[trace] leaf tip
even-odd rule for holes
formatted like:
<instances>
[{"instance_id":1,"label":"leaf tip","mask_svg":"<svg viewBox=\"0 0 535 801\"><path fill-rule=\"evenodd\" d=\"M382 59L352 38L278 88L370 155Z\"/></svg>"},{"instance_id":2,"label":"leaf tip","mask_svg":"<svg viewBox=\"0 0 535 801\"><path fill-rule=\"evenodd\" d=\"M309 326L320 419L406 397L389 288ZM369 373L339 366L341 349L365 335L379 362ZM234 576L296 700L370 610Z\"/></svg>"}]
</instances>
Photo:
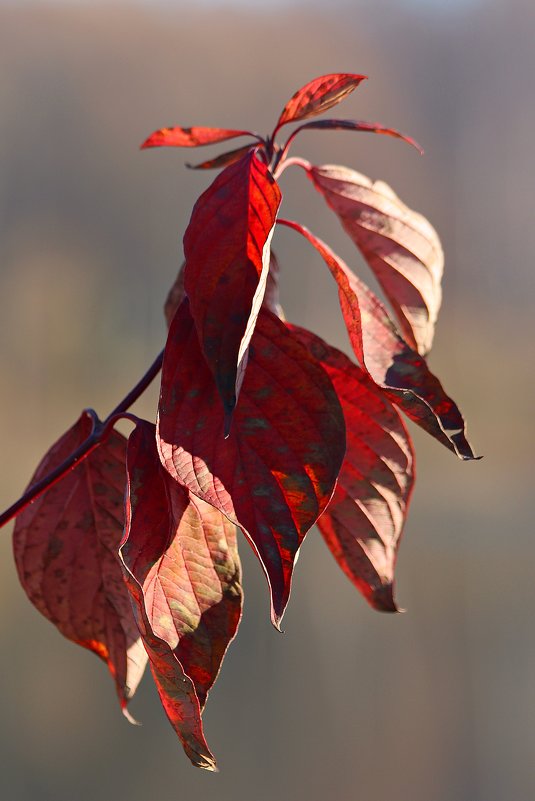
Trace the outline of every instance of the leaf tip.
<instances>
[{"instance_id":1,"label":"leaf tip","mask_svg":"<svg viewBox=\"0 0 535 801\"><path fill-rule=\"evenodd\" d=\"M464 455L461 457L462 461L479 461L483 459L483 455L477 456L473 454L471 455Z\"/></svg>"},{"instance_id":2,"label":"leaf tip","mask_svg":"<svg viewBox=\"0 0 535 801\"><path fill-rule=\"evenodd\" d=\"M201 756L197 760L193 761L193 765L208 772L219 773L219 769L217 765L216 761L214 757L209 757L206 755Z\"/></svg>"},{"instance_id":3,"label":"leaf tip","mask_svg":"<svg viewBox=\"0 0 535 801\"><path fill-rule=\"evenodd\" d=\"M230 435L234 409L236 407L233 405L231 406L226 406L224 414L224 439L228 439Z\"/></svg>"},{"instance_id":4,"label":"leaf tip","mask_svg":"<svg viewBox=\"0 0 535 801\"><path fill-rule=\"evenodd\" d=\"M141 726L142 724L134 718L128 710L125 702L123 705L122 703L122 711L123 715L128 722L129 723L134 726Z\"/></svg>"},{"instance_id":5,"label":"leaf tip","mask_svg":"<svg viewBox=\"0 0 535 801\"><path fill-rule=\"evenodd\" d=\"M483 459L483 456L478 456L473 452L472 448L469 443L465 439L465 447L456 449L456 453L462 462L466 462L479 461Z\"/></svg>"},{"instance_id":6,"label":"leaf tip","mask_svg":"<svg viewBox=\"0 0 535 801\"><path fill-rule=\"evenodd\" d=\"M372 592L369 599L370 605L377 611L388 613L401 613L406 610L399 608L394 598L394 590L393 583L390 583L383 585Z\"/></svg>"},{"instance_id":7,"label":"leaf tip","mask_svg":"<svg viewBox=\"0 0 535 801\"><path fill-rule=\"evenodd\" d=\"M274 608L272 608L271 615L271 622L276 631L282 634L285 634L285 631L281 628L281 624L284 611L281 613L276 612Z\"/></svg>"}]
</instances>

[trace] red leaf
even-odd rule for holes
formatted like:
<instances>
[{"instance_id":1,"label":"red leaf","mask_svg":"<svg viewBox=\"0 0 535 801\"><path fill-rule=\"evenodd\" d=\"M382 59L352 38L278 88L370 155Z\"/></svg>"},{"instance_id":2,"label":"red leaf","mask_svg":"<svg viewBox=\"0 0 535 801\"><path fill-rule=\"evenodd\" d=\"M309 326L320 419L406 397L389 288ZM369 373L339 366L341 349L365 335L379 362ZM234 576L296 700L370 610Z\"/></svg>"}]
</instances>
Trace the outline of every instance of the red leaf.
<instances>
[{"instance_id":1,"label":"red leaf","mask_svg":"<svg viewBox=\"0 0 535 801\"><path fill-rule=\"evenodd\" d=\"M280 319L284 320L284 313L280 301L280 288L279 284L280 268L278 260L274 252L271 250L270 259L270 265L263 302L263 306L271 311Z\"/></svg>"},{"instance_id":2,"label":"red leaf","mask_svg":"<svg viewBox=\"0 0 535 801\"><path fill-rule=\"evenodd\" d=\"M190 497L189 492L171 478L161 465L156 447L155 427L143 420L132 433L128 442L127 526L120 553L159 694L170 720L192 761L201 767L214 768L215 764L204 739L200 715L208 692L216 678L225 653L236 632L241 616L242 592L240 584L241 570L237 549L235 527L218 511L198 498Z\"/></svg>"},{"instance_id":3,"label":"red leaf","mask_svg":"<svg viewBox=\"0 0 535 801\"><path fill-rule=\"evenodd\" d=\"M415 422L461 458L467 460L476 458L466 438L464 420L454 401L446 395L439 381L430 371L424 359L406 343L396 330L384 306L373 293L327 245L298 223L280 220L284 224L301 233L320 253L338 284L340 304L352 346L358 360L378 386L382 387L390 398Z\"/></svg>"},{"instance_id":4,"label":"red leaf","mask_svg":"<svg viewBox=\"0 0 535 801\"><path fill-rule=\"evenodd\" d=\"M397 411L385 395L364 372L339 351L331 347L310 332L291 326L293 333L322 365L330 377L341 403L346 423L347 451L333 499L317 523L330 549L343 571L373 607L381 611L398 612L393 596L394 571L398 547L407 513L414 477L414 456L410 438Z\"/></svg>"},{"instance_id":5,"label":"red leaf","mask_svg":"<svg viewBox=\"0 0 535 801\"><path fill-rule=\"evenodd\" d=\"M185 300L175 316L170 329L163 365L158 427L160 458L170 474L194 494L217 508L245 532L264 567L271 590L273 623L278 626L289 597L294 560L305 535L324 509L332 494L345 450L345 435L342 411L329 378L321 367L272 313L262 310L253 336L248 367L230 435L225 441L222 436L224 421L213 380L202 358L194 326Z\"/></svg>"},{"instance_id":6,"label":"red leaf","mask_svg":"<svg viewBox=\"0 0 535 801\"><path fill-rule=\"evenodd\" d=\"M423 155L423 150L419 144L412 138L394 129L386 127L378 123L372 123L363 121L339 119L328 119L326 120L319 120L307 123L297 129L294 133L292 139L297 132L305 130L320 129L343 130L362 132L369 132L391 136L402 140L414 147Z\"/></svg>"},{"instance_id":7,"label":"red leaf","mask_svg":"<svg viewBox=\"0 0 535 801\"><path fill-rule=\"evenodd\" d=\"M69 639L93 651L106 662L114 679L123 711L136 689L146 664L146 658L133 615L117 552L121 540L124 520L125 454L126 441L119 433L113 431L110 437L59 482L53 485L18 516L14 530L14 553L20 580L31 602ZM62 462L92 433L93 423L91 416L85 411L76 424L59 439L40 463L30 483L34 484Z\"/></svg>"},{"instance_id":8,"label":"red leaf","mask_svg":"<svg viewBox=\"0 0 535 801\"><path fill-rule=\"evenodd\" d=\"M284 314L280 303L279 280L280 268L275 253L271 250L270 257L270 264L263 303L263 305L269 309L280 318L284 320ZM183 263L169 292L164 305L164 314L168 329L171 324L173 318L178 308L186 295L184 287L184 281L185 263Z\"/></svg>"},{"instance_id":9,"label":"red leaf","mask_svg":"<svg viewBox=\"0 0 535 801\"><path fill-rule=\"evenodd\" d=\"M185 267L185 289L189 299L202 350L215 378L227 418L227 429L236 403L247 362L247 350L264 295L269 267L270 243L281 198L280 190L266 167L253 152L235 164L227 167L197 201L184 237Z\"/></svg>"},{"instance_id":10,"label":"red leaf","mask_svg":"<svg viewBox=\"0 0 535 801\"><path fill-rule=\"evenodd\" d=\"M184 284L185 261L181 266L174 282L167 296L164 306L164 315L168 329L170 326L173 318L178 308L186 295L185 293Z\"/></svg>"},{"instance_id":11,"label":"red leaf","mask_svg":"<svg viewBox=\"0 0 535 801\"><path fill-rule=\"evenodd\" d=\"M218 156L194 165L189 163L186 166L191 169L213 169L227 166L236 162L248 153L256 145L251 145L249 144L234 150L223 153Z\"/></svg>"},{"instance_id":12,"label":"red leaf","mask_svg":"<svg viewBox=\"0 0 535 801\"><path fill-rule=\"evenodd\" d=\"M360 250L377 278L396 313L404 336L412 347L424 355L431 349L436 320L441 303L441 283L444 261L441 245L437 233L425 217L407 207L387 184L379 181L374 183L368 178L348 168L329 165L311 168L308 173L315 186L339 218L345 230Z\"/></svg>"},{"instance_id":13,"label":"red leaf","mask_svg":"<svg viewBox=\"0 0 535 801\"><path fill-rule=\"evenodd\" d=\"M171 127L159 129L151 134L141 145L141 149L144 149L163 146L180 147L191 147L204 146L242 136L250 136L259 139L257 135L249 131L207 127L201 127L200 126L187 128L181 127Z\"/></svg>"},{"instance_id":14,"label":"red leaf","mask_svg":"<svg viewBox=\"0 0 535 801\"><path fill-rule=\"evenodd\" d=\"M316 78L298 90L287 103L282 112L276 127L275 131L285 124L306 119L312 116L319 115L340 102L358 86L368 76L353 74L330 74Z\"/></svg>"}]
</instances>

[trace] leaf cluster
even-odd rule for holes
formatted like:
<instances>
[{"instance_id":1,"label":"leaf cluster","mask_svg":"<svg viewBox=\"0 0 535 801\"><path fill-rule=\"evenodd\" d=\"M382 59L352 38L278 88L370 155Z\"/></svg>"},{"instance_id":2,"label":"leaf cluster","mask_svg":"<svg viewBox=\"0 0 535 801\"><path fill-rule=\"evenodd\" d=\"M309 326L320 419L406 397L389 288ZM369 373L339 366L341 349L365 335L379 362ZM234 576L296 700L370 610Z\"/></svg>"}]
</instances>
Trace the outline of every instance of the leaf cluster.
<instances>
[{"instance_id":1,"label":"leaf cluster","mask_svg":"<svg viewBox=\"0 0 535 801\"><path fill-rule=\"evenodd\" d=\"M436 231L424 217L407 207L388 186L341 165L313 165L288 153L297 135L305 130L324 129L372 132L397 137L419 148L411 138L378 124L346 119L312 119L339 103L365 79L363 75L337 74L317 78L296 92L284 108L270 137L248 131L200 127L168 127L154 132L141 147L197 147L246 136L247 144L195 165L196 169L223 168L194 206L184 238L184 262L164 306L169 332L165 349L139 383L103 422L88 409L46 454L22 498L0 517L0 524L17 515L13 548L21 582L32 603L67 637L95 653L108 664L124 714L148 663L168 717L193 765L214 771L216 763L204 736L201 714L227 649L239 627L243 598L236 533L239 528L258 557L269 586L272 622L278 629L290 596L294 565L308 530L316 523L339 566L374 609L395 613L394 568L414 482L415 456L402 413L462 459L474 459L460 411L426 364L441 301L443 254ZM292 229L319 253L335 282L355 360L285 319L279 296L279 264L270 246L277 224ZM366 260L382 288L394 315L330 247L297 221L282 219L280 177L289 166L303 170ZM157 422L142 420L127 411L162 368ZM125 416L135 425L127 441L113 426ZM283 126L298 123L283 144L277 140Z\"/></svg>"}]
</instances>

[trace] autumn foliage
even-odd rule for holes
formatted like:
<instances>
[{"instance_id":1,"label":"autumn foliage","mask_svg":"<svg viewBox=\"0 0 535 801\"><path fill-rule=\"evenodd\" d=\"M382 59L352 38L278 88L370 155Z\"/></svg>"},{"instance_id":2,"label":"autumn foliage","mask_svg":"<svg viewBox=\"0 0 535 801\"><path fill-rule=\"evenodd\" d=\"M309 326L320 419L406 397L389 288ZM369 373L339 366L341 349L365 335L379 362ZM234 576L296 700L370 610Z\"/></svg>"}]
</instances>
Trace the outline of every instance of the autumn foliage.
<instances>
[{"instance_id":1,"label":"autumn foliage","mask_svg":"<svg viewBox=\"0 0 535 801\"><path fill-rule=\"evenodd\" d=\"M419 148L411 138L378 124L346 119L311 120L340 102L366 78L362 75L338 74L319 77L297 91L284 107L270 138L249 131L200 127L159 129L141 147L198 147L244 137L247 143L194 166L198 169L223 168L194 206L184 238L184 261L164 306L169 332L165 349L138 384L103 422L88 409L45 455L22 498L0 517L1 524L15 516L14 553L20 580L32 603L68 638L97 654L109 666L124 713L148 662L165 711L193 765L214 771L216 764L204 737L201 714L227 649L237 632L242 612L241 569L236 535L239 529L255 552L268 582L272 622L278 629L289 599L295 562L308 531L316 524L342 570L374 609L395 613L394 567L413 488L415 456L401 412L463 460L474 459L461 413L426 364L441 301L443 255L438 236L428 220L404 204L388 186L341 165L313 165L288 153L297 135L304 130L324 129L370 132L397 137ZM355 360L285 319L279 299L279 265L270 247L277 223L293 230L318 252L334 279ZM371 268L391 307L391 312L341 258L300 223L281 218L280 176L289 166L304 171ZM157 421L144 421L127 411L161 369L161 387ZM124 416L135 425L127 441L113 427ZM277 137L284 125L299 123L281 145Z\"/></svg>"}]
</instances>

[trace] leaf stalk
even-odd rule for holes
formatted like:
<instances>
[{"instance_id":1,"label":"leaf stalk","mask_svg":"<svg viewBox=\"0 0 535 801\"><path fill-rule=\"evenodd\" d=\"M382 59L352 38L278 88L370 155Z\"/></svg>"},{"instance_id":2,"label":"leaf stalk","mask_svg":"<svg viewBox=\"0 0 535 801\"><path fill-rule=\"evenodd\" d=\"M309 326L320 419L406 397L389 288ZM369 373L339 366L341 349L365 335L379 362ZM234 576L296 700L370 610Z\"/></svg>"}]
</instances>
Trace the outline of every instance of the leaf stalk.
<instances>
[{"instance_id":1,"label":"leaf stalk","mask_svg":"<svg viewBox=\"0 0 535 801\"><path fill-rule=\"evenodd\" d=\"M149 386L160 371L162 366L163 358L163 349L143 376L116 407L111 412L104 421L100 421L95 411L91 409L86 410L93 420L93 427L89 436L72 454L40 481L30 486L18 500L4 511L0 516L0 528L9 522L53 485L59 481L74 468L104 441L108 438L115 423L124 416L133 421L133 416L126 412Z\"/></svg>"}]
</instances>

